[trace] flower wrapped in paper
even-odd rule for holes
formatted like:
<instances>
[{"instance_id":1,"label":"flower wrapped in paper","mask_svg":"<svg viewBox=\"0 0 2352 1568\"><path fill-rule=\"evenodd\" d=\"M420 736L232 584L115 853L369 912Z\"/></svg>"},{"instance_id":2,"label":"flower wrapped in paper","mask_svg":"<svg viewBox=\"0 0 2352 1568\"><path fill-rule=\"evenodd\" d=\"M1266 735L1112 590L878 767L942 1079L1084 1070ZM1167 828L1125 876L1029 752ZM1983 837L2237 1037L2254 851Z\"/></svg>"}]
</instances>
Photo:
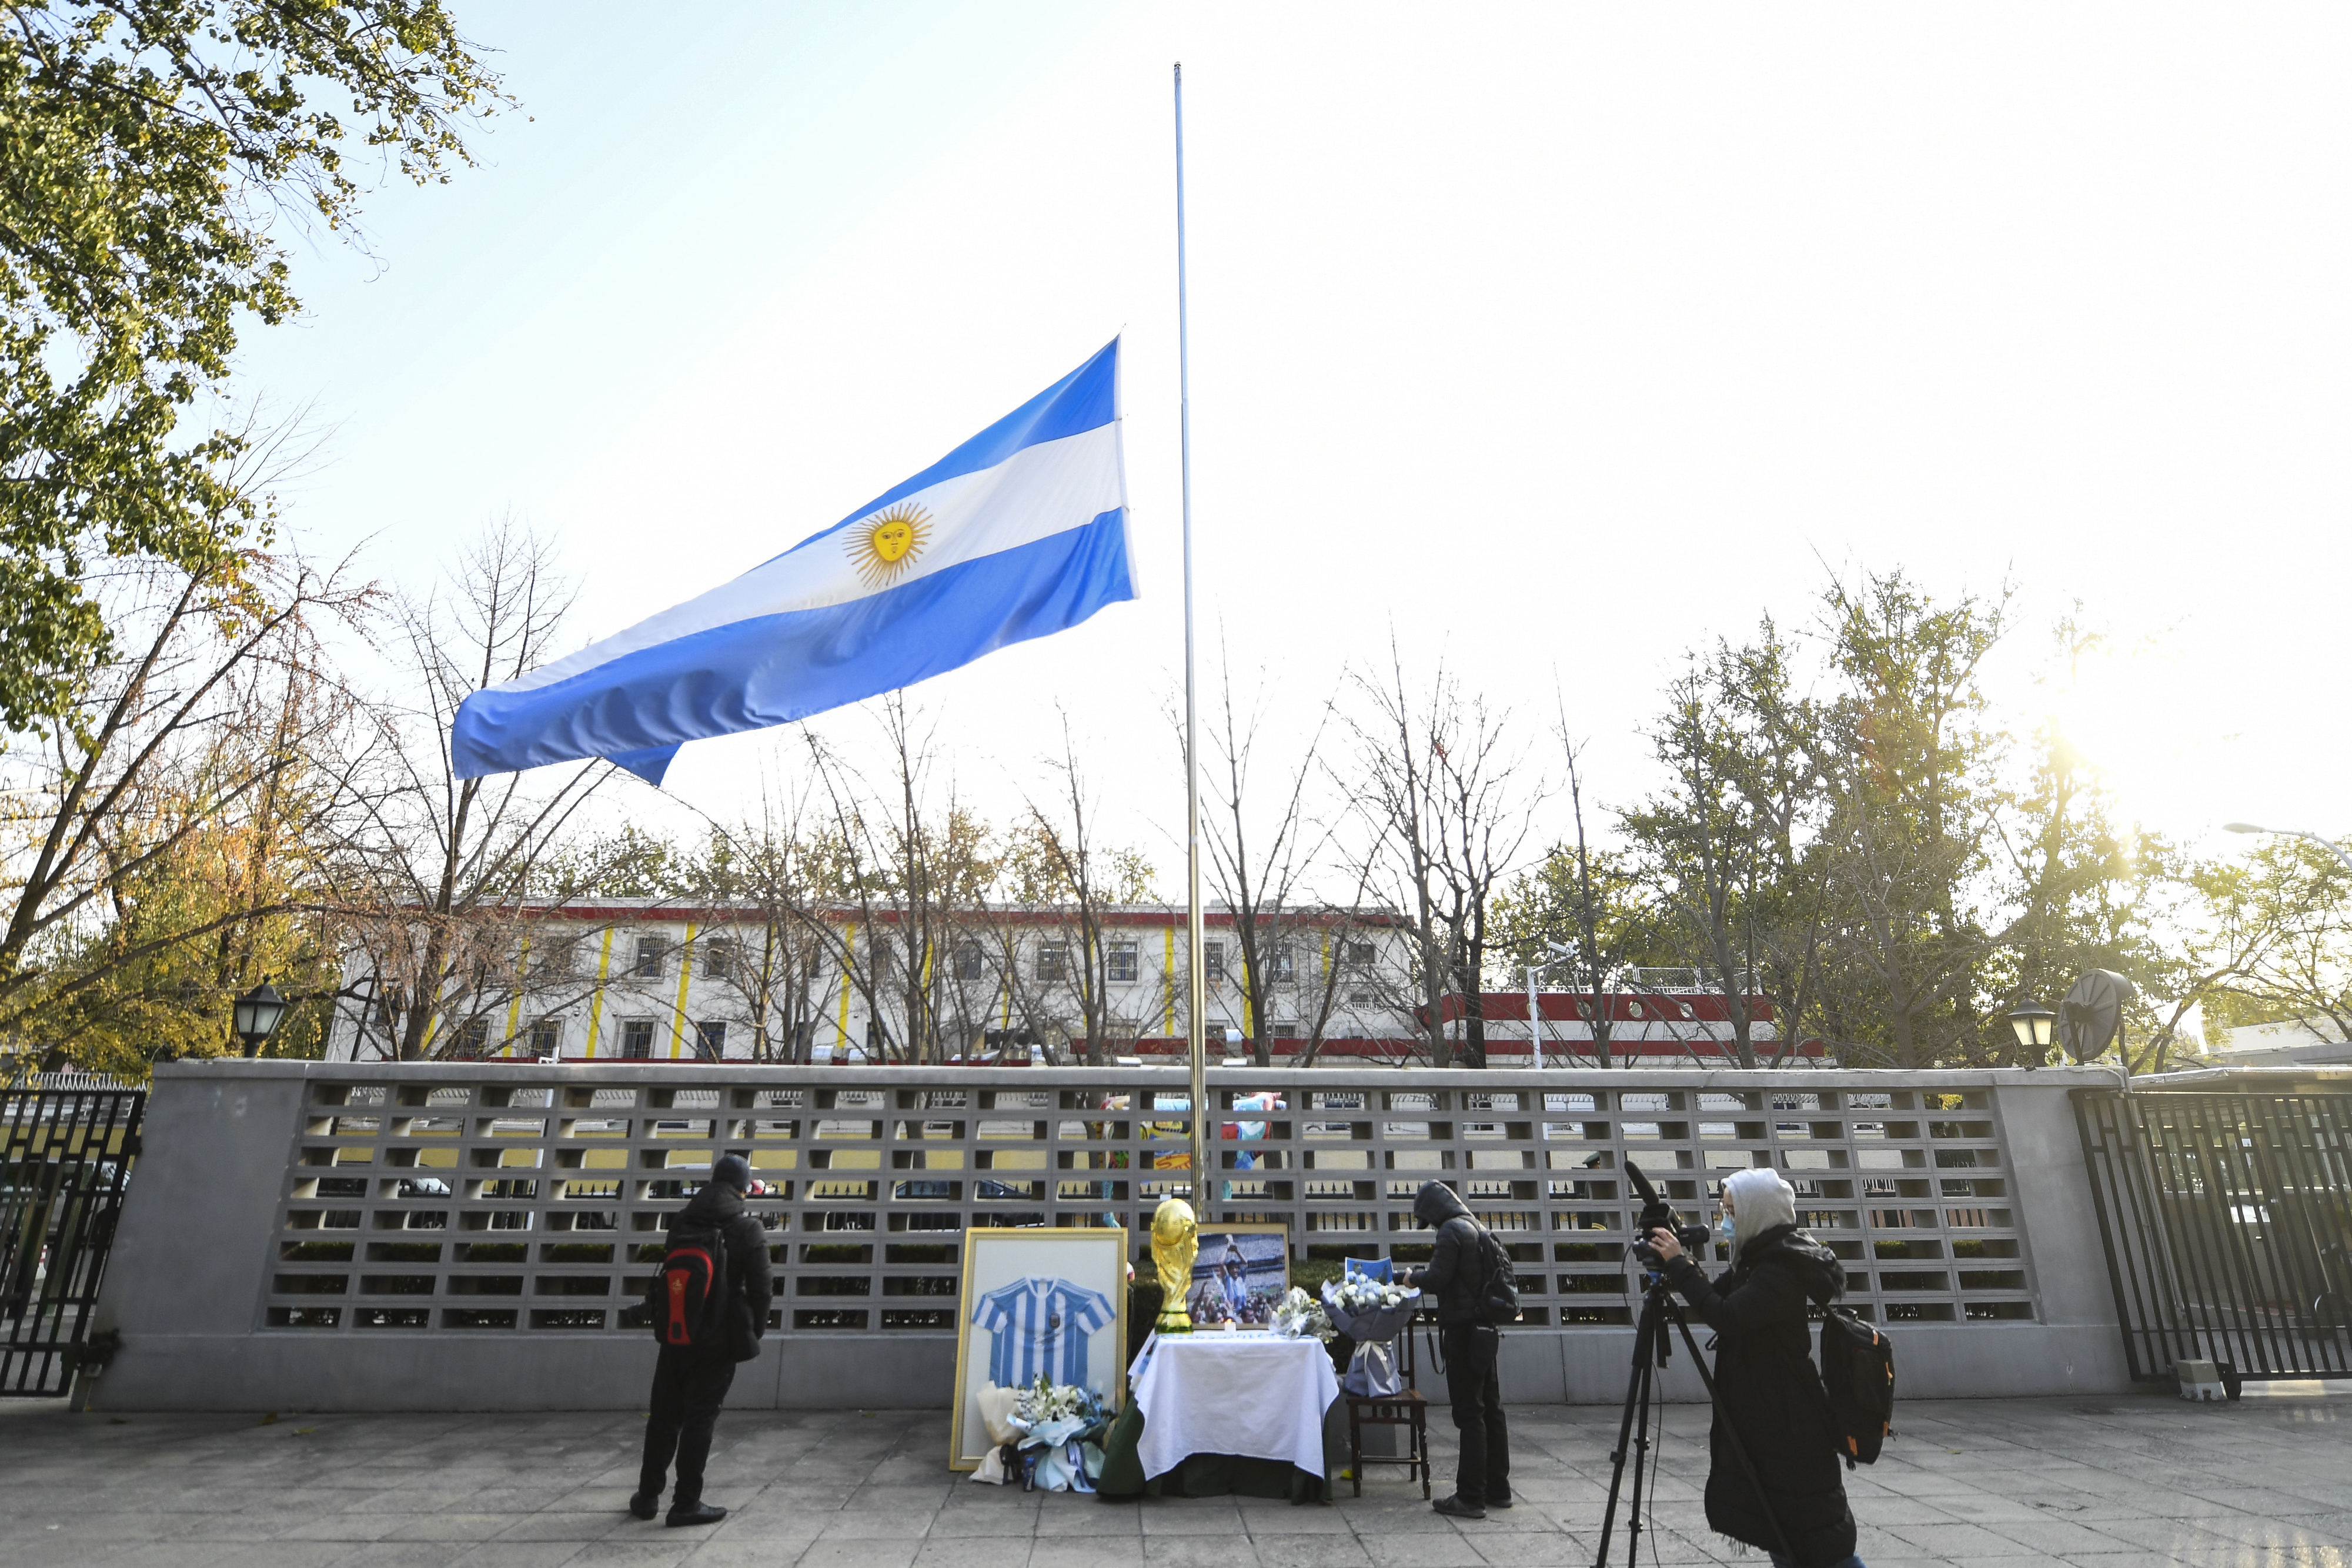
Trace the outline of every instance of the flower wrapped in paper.
<instances>
[{"instance_id":1,"label":"flower wrapped in paper","mask_svg":"<svg viewBox=\"0 0 2352 1568\"><path fill-rule=\"evenodd\" d=\"M1103 1463L1101 1442L1110 1419L1097 1394L1077 1385L1051 1383L1041 1375L1034 1382L1017 1390L999 1390L992 1384L982 1395L982 1416L1001 1446L991 1452L972 1479L1000 1484L1019 1478L1024 1490L1093 1491Z\"/></svg>"},{"instance_id":2,"label":"flower wrapped in paper","mask_svg":"<svg viewBox=\"0 0 2352 1568\"><path fill-rule=\"evenodd\" d=\"M1345 1392L1360 1396L1389 1396L1402 1392L1403 1385L1390 1342L1407 1328L1421 1301L1421 1291L1349 1272L1336 1281L1326 1281L1321 1290L1324 1310L1333 1328L1355 1342L1357 1347L1340 1384Z\"/></svg>"},{"instance_id":3,"label":"flower wrapped in paper","mask_svg":"<svg viewBox=\"0 0 2352 1568\"><path fill-rule=\"evenodd\" d=\"M1270 1321L1275 1333L1291 1338L1312 1337L1328 1343L1334 1332L1333 1325L1321 1303L1301 1288L1293 1286L1276 1307Z\"/></svg>"}]
</instances>

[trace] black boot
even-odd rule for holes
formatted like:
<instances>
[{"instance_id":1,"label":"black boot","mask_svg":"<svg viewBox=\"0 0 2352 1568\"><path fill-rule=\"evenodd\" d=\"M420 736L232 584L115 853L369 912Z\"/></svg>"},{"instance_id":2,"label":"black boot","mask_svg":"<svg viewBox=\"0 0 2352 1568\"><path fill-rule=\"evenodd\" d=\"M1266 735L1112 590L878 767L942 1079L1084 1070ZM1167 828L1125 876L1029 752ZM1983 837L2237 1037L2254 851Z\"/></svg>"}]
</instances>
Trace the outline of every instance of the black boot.
<instances>
[{"instance_id":1,"label":"black boot","mask_svg":"<svg viewBox=\"0 0 2352 1568\"><path fill-rule=\"evenodd\" d=\"M671 1508L665 1521L667 1527L686 1527L715 1524L726 1518L728 1511L724 1508L698 1501L691 1505L677 1505Z\"/></svg>"}]
</instances>

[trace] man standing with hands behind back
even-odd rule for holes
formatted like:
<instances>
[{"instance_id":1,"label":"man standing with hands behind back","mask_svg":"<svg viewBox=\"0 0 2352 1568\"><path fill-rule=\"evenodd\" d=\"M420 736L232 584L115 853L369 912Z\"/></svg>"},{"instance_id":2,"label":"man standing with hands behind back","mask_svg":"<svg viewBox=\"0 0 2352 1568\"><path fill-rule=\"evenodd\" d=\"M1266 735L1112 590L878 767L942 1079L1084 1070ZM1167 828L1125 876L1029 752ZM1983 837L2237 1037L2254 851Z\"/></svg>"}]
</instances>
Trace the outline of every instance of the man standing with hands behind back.
<instances>
[{"instance_id":1,"label":"man standing with hands behind back","mask_svg":"<svg viewBox=\"0 0 2352 1568\"><path fill-rule=\"evenodd\" d=\"M1483 1311L1496 1248L1457 1195L1441 1181L1424 1183L1414 1199L1415 1218L1437 1231L1429 1265L1404 1281L1435 1298L1452 1411L1460 1444L1455 1493L1433 1502L1434 1511L1451 1517L1482 1519L1488 1508L1511 1508L1507 1429L1500 1398L1498 1370L1499 1331Z\"/></svg>"},{"instance_id":2,"label":"man standing with hands behind back","mask_svg":"<svg viewBox=\"0 0 2352 1568\"><path fill-rule=\"evenodd\" d=\"M677 1464L677 1488L665 1523L672 1527L716 1524L728 1511L702 1502L703 1476L716 1421L739 1362L755 1359L772 1299L772 1268L763 1227L743 1202L752 1184L748 1162L731 1153L716 1161L710 1180L670 1222L669 1246L700 1246L723 1258L718 1288L724 1330L709 1343L662 1344L653 1383L639 1490L630 1498L629 1510L638 1519L653 1519L673 1455Z\"/></svg>"}]
</instances>

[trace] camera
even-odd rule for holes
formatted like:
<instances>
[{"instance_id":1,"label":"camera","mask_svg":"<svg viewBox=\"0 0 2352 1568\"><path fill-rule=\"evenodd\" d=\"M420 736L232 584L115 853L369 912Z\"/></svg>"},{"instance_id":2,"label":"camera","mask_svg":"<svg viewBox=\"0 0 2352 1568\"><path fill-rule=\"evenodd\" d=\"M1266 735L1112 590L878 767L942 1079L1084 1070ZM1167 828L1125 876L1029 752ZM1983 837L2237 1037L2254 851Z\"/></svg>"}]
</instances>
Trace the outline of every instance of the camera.
<instances>
[{"instance_id":1,"label":"camera","mask_svg":"<svg viewBox=\"0 0 2352 1568\"><path fill-rule=\"evenodd\" d=\"M1676 1214L1631 1159L1624 1159L1622 1166L1643 1206L1636 1223L1633 1251L1646 1270L1654 1273L1662 1268L1662 1260L1646 1240L1653 1229L1669 1229L1686 1253L1703 1257L1711 1236L1704 1226L1681 1226Z\"/></svg>"}]
</instances>

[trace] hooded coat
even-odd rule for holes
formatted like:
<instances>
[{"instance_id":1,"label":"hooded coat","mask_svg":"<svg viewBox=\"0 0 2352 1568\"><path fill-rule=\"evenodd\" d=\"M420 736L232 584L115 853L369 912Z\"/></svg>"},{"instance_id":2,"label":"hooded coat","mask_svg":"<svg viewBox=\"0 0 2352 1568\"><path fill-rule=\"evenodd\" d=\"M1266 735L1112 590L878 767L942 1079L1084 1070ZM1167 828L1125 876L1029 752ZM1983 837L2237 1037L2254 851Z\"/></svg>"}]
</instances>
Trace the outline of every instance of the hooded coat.
<instances>
[{"instance_id":1,"label":"hooded coat","mask_svg":"<svg viewBox=\"0 0 2352 1568\"><path fill-rule=\"evenodd\" d=\"M681 1230L706 1229L717 1232L726 1250L729 1281L741 1298L748 1322L740 1322L734 1358L741 1362L757 1354L757 1342L764 1334L773 1294L772 1265L764 1229L757 1217L748 1210L742 1194L726 1183L715 1180L704 1186L670 1222L673 1237ZM740 1330L747 1328L749 1343L743 1342Z\"/></svg>"},{"instance_id":2,"label":"hooded coat","mask_svg":"<svg viewBox=\"0 0 2352 1568\"><path fill-rule=\"evenodd\" d=\"M1486 1321L1480 1310L1489 1265L1483 1229L1456 1193L1441 1182L1431 1181L1419 1189L1413 1205L1416 1220L1437 1230L1430 1264L1415 1275L1415 1281L1425 1294L1434 1298L1440 1327Z\"/></svg>"},{"instance_id":3,"label":"hooded coat","mask_svg":"<svg viewBox=\"0 0 2352 1568\"><path fill-rule=\"evenodd\" d=\"M1715 1375L1719 1395L1710 1436L1711 1467L1704 1496L1708 1525L1724 1535L1769 1552L1780 1550L1780 1540L1730 1442L1735 1429L1798 1563L1807 1568L1842 1563L1855 1551L1856 1527L1843 1491L1835 1434L1811 1353L1807 1303L1824 1304L1843 1292L1843 1272L1835 1256L1792 1224L1774 1225L1745 1242L1731 1270L1712 1284L1685 1254L1669 1263L1665 1277L1716 1334Z\"/></svg>"}]
</instances>

